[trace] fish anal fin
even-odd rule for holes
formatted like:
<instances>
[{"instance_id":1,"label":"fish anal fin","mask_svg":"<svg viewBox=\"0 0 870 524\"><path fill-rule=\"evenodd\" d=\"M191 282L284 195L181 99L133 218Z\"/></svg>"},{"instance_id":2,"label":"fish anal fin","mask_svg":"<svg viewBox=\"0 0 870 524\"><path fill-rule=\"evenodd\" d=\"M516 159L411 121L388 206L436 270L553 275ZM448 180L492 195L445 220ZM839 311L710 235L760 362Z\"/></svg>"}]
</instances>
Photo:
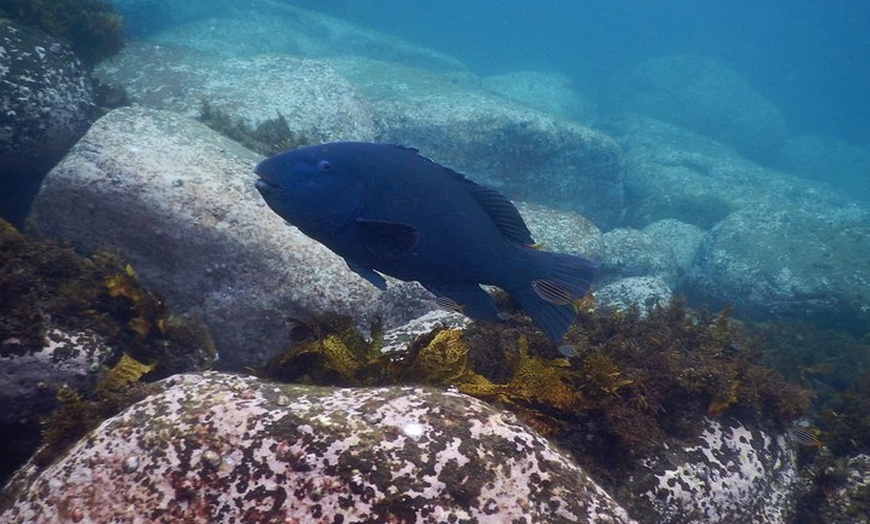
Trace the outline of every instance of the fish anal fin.
<instances>
[{"instance_id":1,"label":"fish anal fin","mask_svg":"<svg viewBox=\"0 0 870 524\"><path fill-rule=\"evenodd\" d=\"M366 280L382 291L387 289L387 284L384 277L370 268L350 260L345 259L346 264L352 271Z\"/></svg>"}]
</instances>

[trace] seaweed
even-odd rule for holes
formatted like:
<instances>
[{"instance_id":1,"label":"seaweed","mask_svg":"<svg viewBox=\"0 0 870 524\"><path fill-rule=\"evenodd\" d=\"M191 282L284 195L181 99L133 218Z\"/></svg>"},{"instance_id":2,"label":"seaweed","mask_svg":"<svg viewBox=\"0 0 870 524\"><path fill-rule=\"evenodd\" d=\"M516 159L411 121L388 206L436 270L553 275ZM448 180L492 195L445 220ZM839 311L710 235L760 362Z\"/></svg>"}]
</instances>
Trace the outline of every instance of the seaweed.
<instances>
[{"instance_id":1,"label":"seaweed","mask_svg":"<svg viewBox=\"0 0 870 524\"><path fill-rule=\"evenodd\" d=\"M42 468L50 464L58 457L62 455L82 437L104 420L117 414L127 407L154 392L154 386L139 381L141 377L151 372L155 368L154 364L147 365L139 362L125 353L114 366L103 373L91 397L86 397L80 392L64 385L59 388L56 395L58 406L53 413L42 421L42 445L33 458L33 463L38 467Z\"/></svg>"},{"instance_id":2,"label":"seaweed","mask_svg":"<svg viewBox=\"0 0 870 524\"><path fill-rule=\"evenodd\" d=\"M212 361L216 353L207 329L199 318L174 317L169 311L162 296L148 289L141 283L131 265L124 262L118 254L103 251L88 257L80 256L71 246L20 234L6 222L0 221L0 355L19 355L41 351L50 327L76 331L87 330L99 335L109 347L122 347L136 359L159 362L154 374L158 378L175 373L205 367Z\"/></svg>"},{"instance_id":3,"label":"seaweed","mask_svg":"<svg viewBox=\"0 0 870 524\"><path fill-rule=\"evenodd\" d=\"M762 341L731 318L728 310L717 314L691 310L680 300L653 310L643 319L636 309L620 313L597 314L590 307L579 308L579 319L563 340L572 350L568 352L555 349L527 318L519 312L506 324L473 323L463 331L439 327L421 336L403 353L382 354L376 342L360 343L349 319L318 320L310 331L311 339L296 344L263 371L265 376L329 385L424 384L453 387L463 392L507 407L529 424L576 453L593 468L607 470L607 465L628 464L631 457L656 450L670 437L693 436L703 429L705 419L730 416L783 430L804 414L811 398L808 391L786 381L780 374L763 365Z\"/></svg>"},{"instance_id":4,"label":"seaweed","mask_svg":"<svg viewBox=\"0 0 870 524\"><path fill-rule=\"evenodd\" d=\"M202 103L199 120L215 131L265 156L271 156L280 152L315 143L315 139L305 134L291 130L286 118L279 113L276 118L263 120L254 127L241 118L234 118L228 113L216 107L204 99Z\"/></svg>"},{"instance_id":5,"label":"seaweed","mask_svg":"<svg viewBox=\"0 0 870 524\"><path fill-rule=\"evenodd\" d=\"M20 233L7 223L0 220L0 357L10 358L42 351L51 330L91 334L107 348L107 364L124 357L118 354L110 355L113 348L121 348L134 359L155 364L147 379L156 380L175 373L202 369L211 365L216 353L207 328L199 318L172 316L160 295L146 288L139 280L133 268L114 253L102 252L89 257L81 256L70 246ZM65 387L57 391L57 404L64 415L52 417L46 437L56 443L67 442L92 426L94 421L108 413L116 413L133 398L127 392L113 393L108 389L93 391L91 381L78 391ZM3 442L2 450L9 458L0 465L0 477L5 477L34 449L39 439L39 428L35 425L16 427L17 437ZM52 353L52 359L63 359L66 351L63 345ZM102 402L98 410L89 403Z\"/></svg>"},{"instance_id":6,"label":"seaweed","mask_svg":"<svg viewBox=\"0 0 870 524\"><path fill-rule=\"evenodd\" d=\"M800 385L812 389L814 396L809 412L812 424L820 430L820 436L832 454L838 457L848 457L870 452L870 399L870 333L859 336L843 331L821 329L810 323L760 323L755 329L759 337L763 337L765 344L764 358L767 365L790 377Z\"/></svg>"}]
</instances>

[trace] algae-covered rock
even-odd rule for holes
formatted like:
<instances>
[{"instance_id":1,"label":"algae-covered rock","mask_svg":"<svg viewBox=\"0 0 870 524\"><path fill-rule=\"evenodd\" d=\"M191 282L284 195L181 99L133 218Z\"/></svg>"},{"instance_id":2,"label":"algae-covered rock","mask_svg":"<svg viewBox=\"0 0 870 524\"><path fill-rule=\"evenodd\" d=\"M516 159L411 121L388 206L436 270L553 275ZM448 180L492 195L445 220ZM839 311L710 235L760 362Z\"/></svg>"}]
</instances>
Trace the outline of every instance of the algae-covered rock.
<instances>
[{"instance_id":1,"label":"algae-covered rock","mask_svg":"<svg viewBox=\"0 0 870 524\"><path fill-rule=\"evenodd\" d=\"M692 438L670 443L664 450L640 461L636 473L629 478L623 488L636 494L625 502L639 521L664 523L709 522L750 522L787 523L793 514L798 486L796 451L784 434L767 432L756 426L746 426L738 422L708 420L702 433Z\"/></svg>"},{"instance_id":2,"label":"algae-covered rock","mask_svg":"<svg viewBox=\"0 0 870 524\"><path fill-rule=\"evenodd\" d=\"M5 505L0 520L20 522L110 521L147 522L468 522L495 523L521 521L541 523L632 522L624 510L574 463L513 417L461 394L410 387L339 389L283 385L232 375L210 373L175 376L160 383L163 390L107 421L60 460L39 473L33 465L22 470L4 492Z\"/></svg>"},{"instance_id":3,"label":"algae-covered rock","mask_svg":"<svg viewBox=\"0 0 870 524\"><path fill-rule=\"evenodd\" d=\"M193 319L170 315L160 297L142 286L131 267L114 255L103 253L84 258L68 246L20 234L0 220L0 370L0 433L7 435L0 442L0 479L24 461L39 443L42 421L58 404L58 395L64 390L89 398L106 365L112 364L123 351L156 365L158 377L208 367L214 358L214 349L205 328Z\"/></svg>"},{"instance_id":4,"label":"algae-covered rock","mask_svg":"<svg viewBox=\"0 0 870 524\"><path fill-rule=\"evenodd\" d=\"M753 206L734 213L711 230L701 245L689 291L711 304L720 305L729 301L743 314L763 318L805 319L822 324L826 322L863 334L870 323L870 228L866 213L857 209L842 208L824 213L792 206L784 206L776 210L762 206Z\"/></svg>"},{"instance_id":5,"label":"algae-covered rock","mask_svg":"<svg viewBox=\"0 0 870 524\"><path fill-rule=\"evenodd\" d=\"M0 17L0 119L0 215L20 229L45 175L85 131L89 125L93 96L90 79L85 68L69 47L60 41L38 30L5 20Z\"/></svg>"}]
</instances>

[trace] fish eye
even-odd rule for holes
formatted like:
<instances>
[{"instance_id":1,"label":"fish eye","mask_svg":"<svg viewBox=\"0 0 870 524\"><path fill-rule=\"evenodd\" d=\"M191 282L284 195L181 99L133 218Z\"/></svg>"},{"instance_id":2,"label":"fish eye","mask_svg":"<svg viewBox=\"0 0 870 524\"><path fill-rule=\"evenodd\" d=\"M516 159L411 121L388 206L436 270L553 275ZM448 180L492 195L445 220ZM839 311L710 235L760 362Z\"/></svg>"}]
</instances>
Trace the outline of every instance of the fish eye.
<instances>
[{"instance_id":1,"label":"fish eye","mask_svg":"<svg viewBox=\"0 0 870 524\"><path fill-rule=\"evenodd\" d=\"M331 167L332 169L331 163L327 160L322 160L318 162L317 167L318 171L325 173L331 171Z\"/></svg>"}]
</instances>

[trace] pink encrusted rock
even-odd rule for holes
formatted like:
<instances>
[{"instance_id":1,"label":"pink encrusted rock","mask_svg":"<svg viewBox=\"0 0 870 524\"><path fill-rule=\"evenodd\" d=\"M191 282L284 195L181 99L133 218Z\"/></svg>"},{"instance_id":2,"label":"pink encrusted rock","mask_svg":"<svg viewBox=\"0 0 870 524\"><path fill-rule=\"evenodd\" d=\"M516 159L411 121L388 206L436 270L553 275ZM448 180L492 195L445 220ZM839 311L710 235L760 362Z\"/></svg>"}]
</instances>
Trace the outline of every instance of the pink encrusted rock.
<instances>
[{"instance_id":1,"label":"pink encrusted rock","mask_svg":"<svg viewBox=\"0 0 870 524\"><path fill-rule=\"evenodd\" d=\"M57 462L37 474L32 466L24 468L5 489L0 522L161 522L214 523L218 522L347 523L357 522L480 523L524 522L529 523L632 522L624 510L575 464L515 418L463 394L412 387L340 389L270 383L255 378L210 372L176 376L162 381L163 390L104 423Z\"/></svg>"}]
</instances>

